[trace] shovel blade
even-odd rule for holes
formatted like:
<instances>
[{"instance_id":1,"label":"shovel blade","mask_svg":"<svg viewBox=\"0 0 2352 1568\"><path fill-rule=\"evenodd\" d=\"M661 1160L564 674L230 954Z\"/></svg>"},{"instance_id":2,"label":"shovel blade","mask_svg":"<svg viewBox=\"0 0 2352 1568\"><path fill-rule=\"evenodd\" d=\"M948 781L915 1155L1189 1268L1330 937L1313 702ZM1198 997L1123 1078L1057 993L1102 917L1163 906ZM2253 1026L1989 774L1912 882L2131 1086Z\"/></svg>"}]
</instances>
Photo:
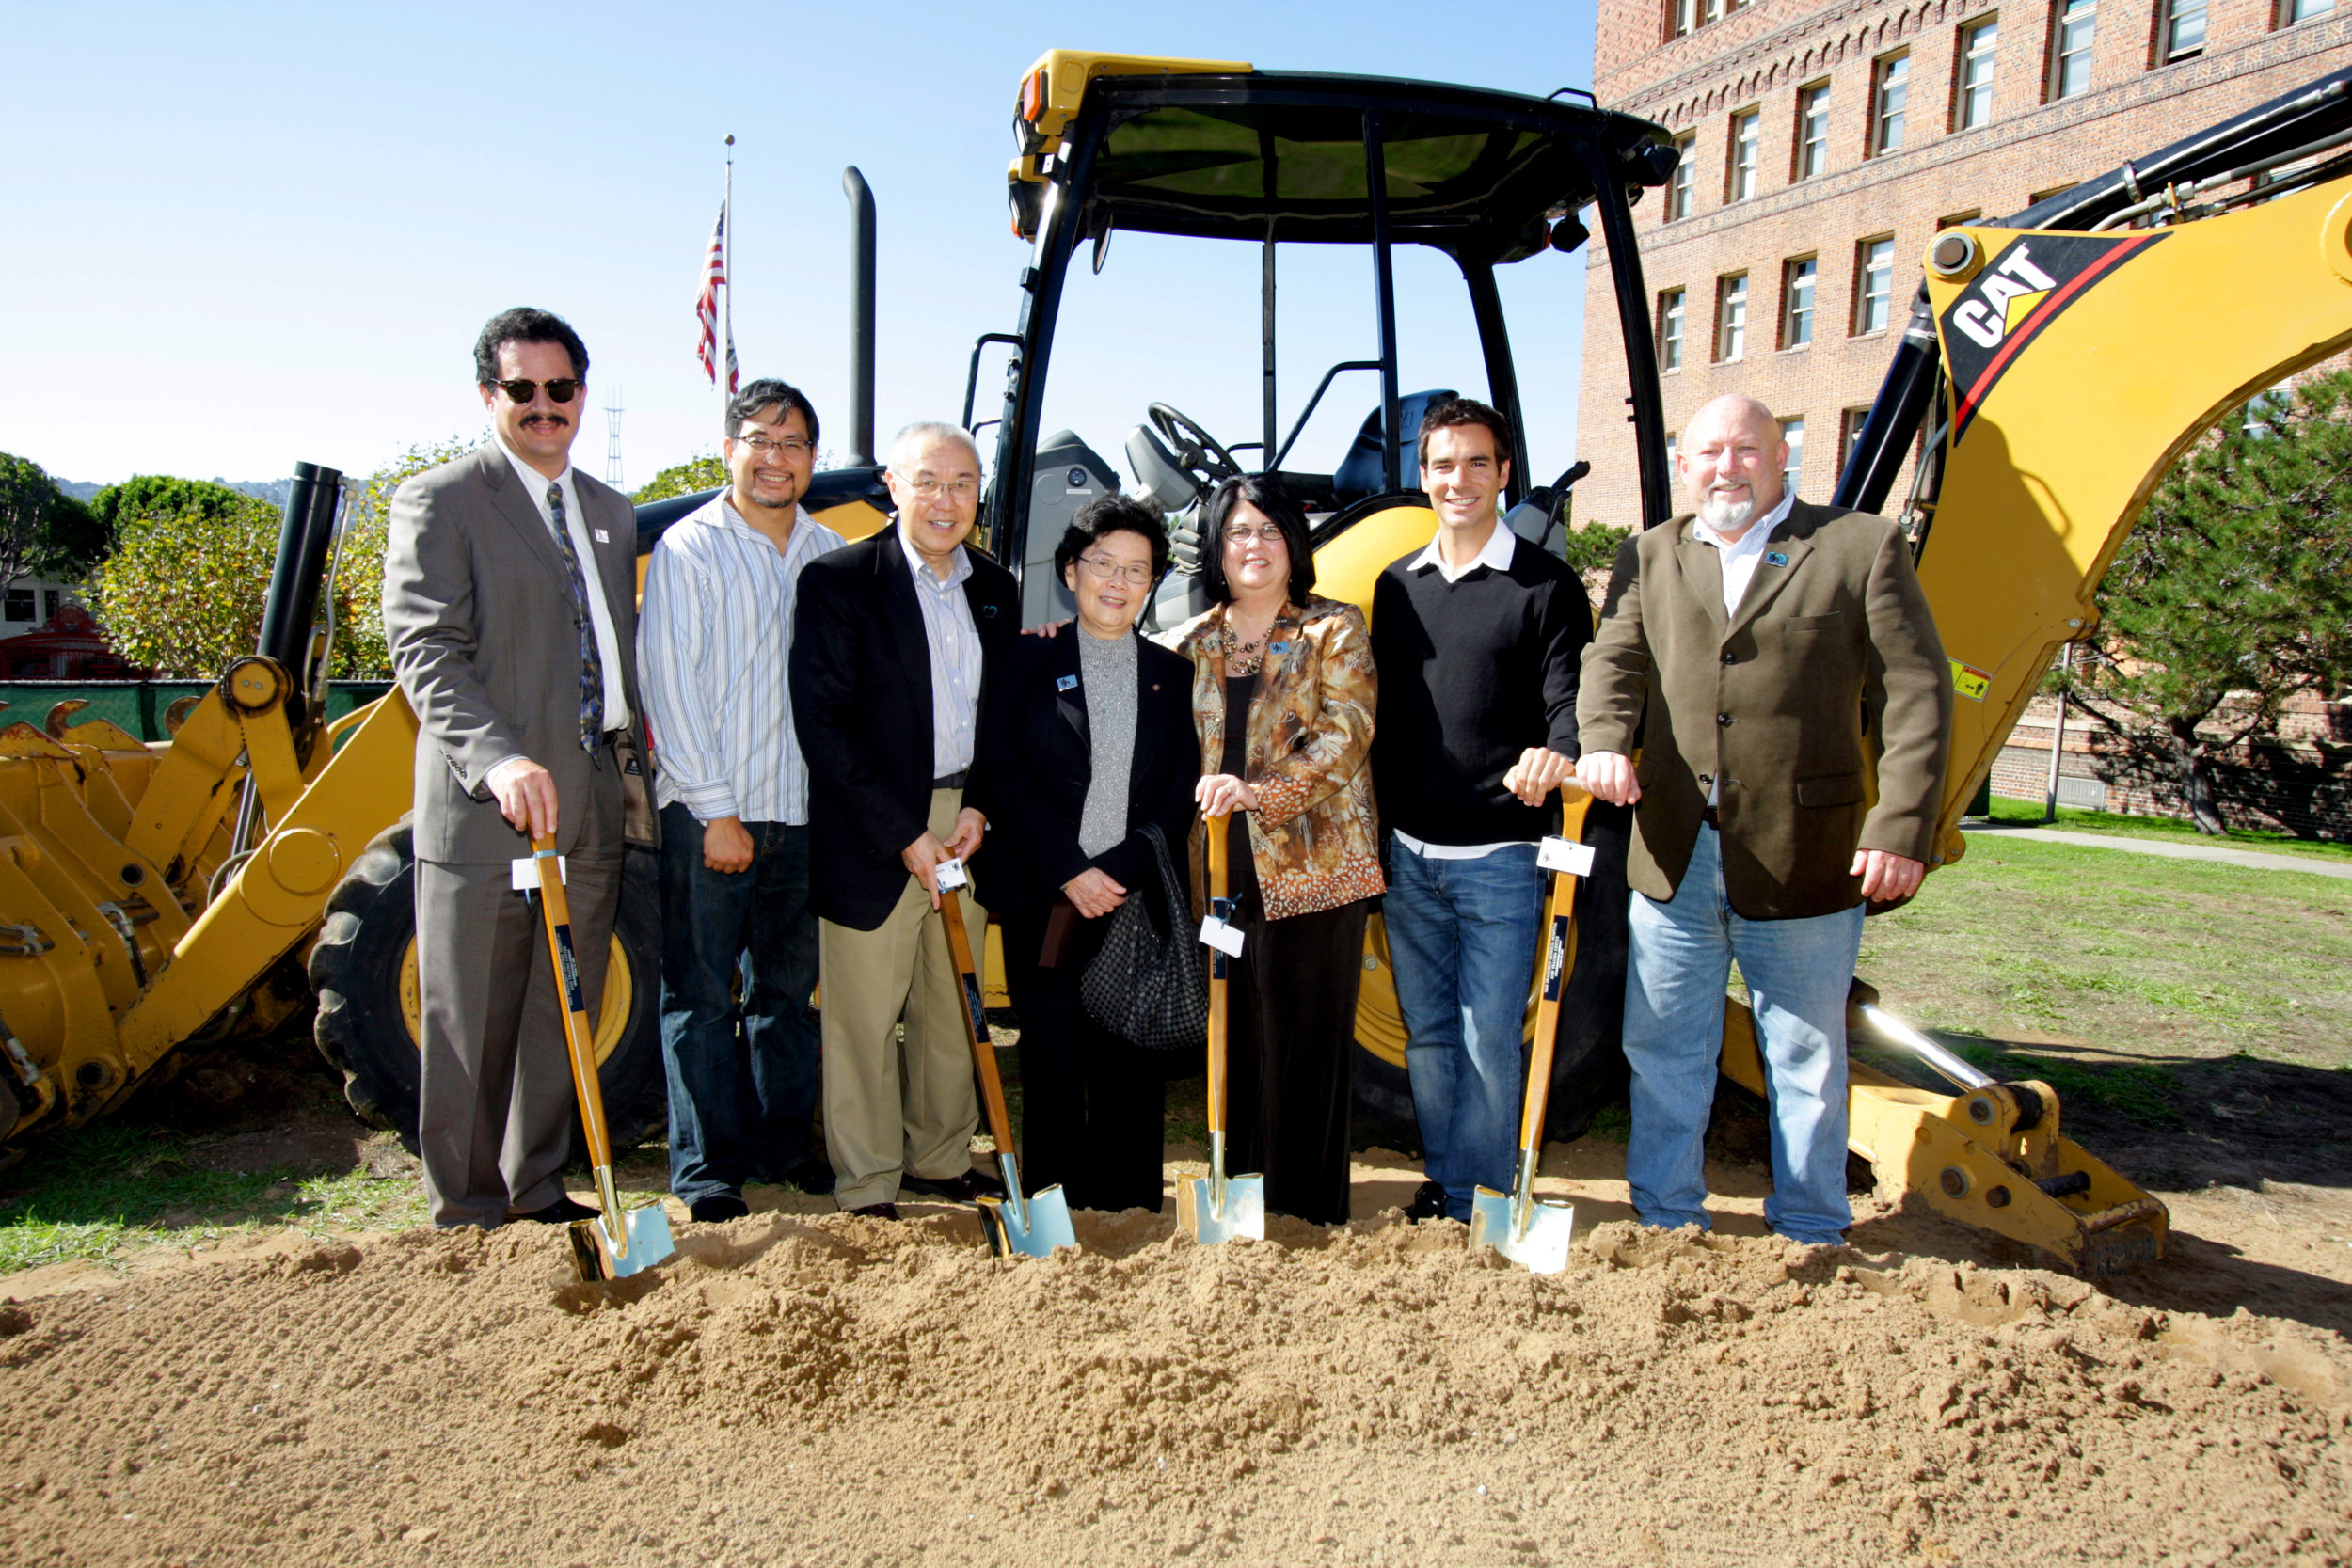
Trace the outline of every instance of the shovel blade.
<instances>
[{"instance_id":1,"label":"shovel blade","mask_svg":"<svg viewBox=\"0 0 2352 1568\"><path fill-rule=\"evenodd\" d=\"M980 1220L993 1255L1049 1258L1059 1247L1078 1248L1067 1200L1057 1183L1030 1196L1020 1212L1004 1198L982 1196L977 1199Z\"/></svg>"},{"instance_id":2,"label":"shovel blade","mask_svg":"<svg viewBox=\"0 0 2352 1568\"><path fill-rule=\"evenodd\" d=\"M625 1250L617 1249L602 1217L574 1221L568 1227L575 1271L582 1282L606 1281L628 1277L675 1257L675 1249L666 1211L658 1203L622 1214L620 1238L626 1243Z\"/></svg>"},{"instance_id":3,"label":"shovel blade","mask_svg":"<svg viewBox=\"0 0 2352 1568\"><path fill-rule=\"evenodd\" d=\"M1224 1184L1224 1201L1221 1211L1214 1201L1215 1187L1210 1176L1179 1176L1177 1185L1179 1227L1198 1244L1214 1244L1243 1237L1263 1241L1265 1236L1264 1177L1254 1174L1226 1178Z\"/></svg>"},{"instance_id":4,"label":"shovel blade","mask_svg":"<svg viewBox=\"0 0 2352 1568\"><path fill-rule=\"evenodd\" d=\"M1480 1185L1473 1195L1470 1237L1471 1251L1487 1244L1506 1259L1538 1275L1562 1273L1567 1263L1573 1229L1573 1206L1560 1202L1530 1200L1527 1208L1524 1232L1518 1232L1515 1224L1513 1196Z\"/></svg>"}]
</instances>

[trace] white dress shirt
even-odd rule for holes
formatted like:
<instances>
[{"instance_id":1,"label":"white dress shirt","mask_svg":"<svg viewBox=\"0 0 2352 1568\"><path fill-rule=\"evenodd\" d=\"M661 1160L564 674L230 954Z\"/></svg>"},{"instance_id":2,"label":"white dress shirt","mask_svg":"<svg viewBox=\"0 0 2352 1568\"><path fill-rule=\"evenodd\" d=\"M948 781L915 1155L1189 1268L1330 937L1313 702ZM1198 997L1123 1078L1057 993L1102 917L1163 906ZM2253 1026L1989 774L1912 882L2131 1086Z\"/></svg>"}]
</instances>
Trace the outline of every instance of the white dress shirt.
<instances>
[{"instance_id":1,"label":"white dress shirt","mask_svg":"<svg viewBox=\"0 0 2352 1568\"><path fill-rule=\"evenodd\" d=\"M555 522L546 493L551 482L561 489L571 540L587 589L588 607L602 667L604 729L612 731L627 728L631 717L626 702L621 653L586 522L574 483L574 473L569 464L553 483L522 461L501 438L494 436L553 538Z\"/></svg>"},{"instance_id":2,"label":"white dress shirt","mask_svg":"<svg viewBox=\"0 0 2352 1568\"><path fill-rule=\"evenodd\" d=\"M809 562L845 544L842 536L800 508L785 548L745 522L723 494L664 531L647 563L638 629L640 686L653 731L656 799L662 807L682 801L703 824L730 816L747 822L808 823L808 768L792 722L787 673L789 641L799 577Z\"/></svg>"},{"instance_id":3,"label":"white dress shirt","mask_svg":"<svg viewBox=\"0 0 2352 1568\"><path fill-rule=\"evenodd\" d=\"M974 571L966 548L959 546L949 576L943 581L914 548L902 525L898 537L914 579L927 641L933 706L934 778L943 778L970 768L977 752L977 712L982 671L981 646L963 586Z\"/></svg>"},{"instance_id":4,"label":"white dress shirt","mask_svg":"<svg viewBox=\"0 0 2352 1568\"><path fill-rule=\"evenodd\" d=\"M1418 572L1435 567L1449 584L1457 582L1473 569L1484 567L1498 571L1509 570L1518 538L1498 517L1479 553L1458 569L1448 563L1441 549L1442 527L1412 562L1409 571ZM1390 830L1404 847L1429 860L1471 860L1483 858L1512 845L1501 842L1476 845L1439 845L1424 843L1398 830Z\"/></svg>"}]
</instances>

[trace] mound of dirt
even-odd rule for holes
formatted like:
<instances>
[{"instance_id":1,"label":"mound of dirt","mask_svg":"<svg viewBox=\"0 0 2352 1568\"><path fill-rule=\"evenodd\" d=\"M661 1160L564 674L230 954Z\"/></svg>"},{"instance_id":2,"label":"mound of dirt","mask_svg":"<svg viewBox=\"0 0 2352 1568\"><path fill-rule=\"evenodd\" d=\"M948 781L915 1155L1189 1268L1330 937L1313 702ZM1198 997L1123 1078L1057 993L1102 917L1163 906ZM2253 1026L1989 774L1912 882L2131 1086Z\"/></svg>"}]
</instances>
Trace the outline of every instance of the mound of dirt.
<instances>
[{"instance_id":1,"label":"mound of dirt","mask_svg":"<svg viewBox=\"0 0 2352 1568\"><path fill-rule=\"evenodd\" d=\"M966 1212L899 1223L771 1213L685 1233L678 1261L614 1288L570 1284L561 1236L538 1227L342 1240L0 1307L0 1557L12 1563L887 1564L1896 1562L2343 1560L2352 1554L2352 1354L2335 1335L2276 1320L2155 1312L2053 1274L1600 1224L1554 1279L1468 1255L1462 1227L1371 1221L1332 1232L1278 1220L1267 1243L1191 1247L1163 1215L1078 1216L1084 1253L1045 1261L991 1259Z\"/></svg>"}]
</instances>

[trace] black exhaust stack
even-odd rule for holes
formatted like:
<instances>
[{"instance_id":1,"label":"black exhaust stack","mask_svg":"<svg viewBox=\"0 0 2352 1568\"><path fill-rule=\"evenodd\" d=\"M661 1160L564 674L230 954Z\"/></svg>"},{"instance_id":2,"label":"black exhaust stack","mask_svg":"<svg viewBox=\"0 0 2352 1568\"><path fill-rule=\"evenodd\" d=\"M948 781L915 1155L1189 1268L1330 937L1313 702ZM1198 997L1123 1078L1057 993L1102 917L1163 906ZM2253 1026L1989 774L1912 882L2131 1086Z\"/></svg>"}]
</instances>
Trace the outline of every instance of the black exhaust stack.
<instances>
[{"instance_id":1,"label":"black exhaust stack","mask_svg":"<svg viewBox=\"0 0 2352 1568\"><path fill-rule=\"evenodd\" d=\"M874 467L875 418L876 207L872 192L859 169L853 166L845 168L842 183L851 208L850 234L852 265L850 401L851 426L850 449L844 462L847 467Z\"/></svg>"},{"instance_id":2,"label":"black exhaust stack","mask_svg":"<svg viewBox=\"0 0 2352 1568\"><path fill-rule=\"evenodd\" d=\"M297 462L284 511L279 542L265 602L257 651L284 666L296 684L286 704L290 723L299 734L311 716L307 714L309 662L321 592L335 530L342 476L339 470Z\"/></svg>"}]
</instances>

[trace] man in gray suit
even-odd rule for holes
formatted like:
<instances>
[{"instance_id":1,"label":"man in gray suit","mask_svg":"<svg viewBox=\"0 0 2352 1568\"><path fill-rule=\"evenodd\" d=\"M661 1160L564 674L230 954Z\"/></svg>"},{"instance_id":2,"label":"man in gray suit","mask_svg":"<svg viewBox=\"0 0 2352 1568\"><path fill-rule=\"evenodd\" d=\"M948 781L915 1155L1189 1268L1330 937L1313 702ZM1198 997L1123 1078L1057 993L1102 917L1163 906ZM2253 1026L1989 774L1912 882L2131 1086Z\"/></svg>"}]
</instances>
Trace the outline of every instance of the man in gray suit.
<instances>
[{"instance_id":1,"label":"man in gray suit","mask_svg":"<svg viewBox=\"0 0 2352 1568\"><path fill-rule=\"evenodd\" d=\"M413 805L421 1030L421 1147L429 1208L436 1225L494 1227L513 1217L555 1224L595 1212L566 1196L561 1182L574 1102L555 982L534 908L512 889L510 867L534 834L552 832L564 856L581 983L591 1017L598 1007L623 868L625 798L644 790L629 728L636 709L633 510L623 497L568 465L589 358L578 335L554 314L520 308L493 317L475 343L476 382L493 424L493 439L469 455L407 480L391 503L382 612L396 677L420 723Z\"/></svg>"}]
</instances>

